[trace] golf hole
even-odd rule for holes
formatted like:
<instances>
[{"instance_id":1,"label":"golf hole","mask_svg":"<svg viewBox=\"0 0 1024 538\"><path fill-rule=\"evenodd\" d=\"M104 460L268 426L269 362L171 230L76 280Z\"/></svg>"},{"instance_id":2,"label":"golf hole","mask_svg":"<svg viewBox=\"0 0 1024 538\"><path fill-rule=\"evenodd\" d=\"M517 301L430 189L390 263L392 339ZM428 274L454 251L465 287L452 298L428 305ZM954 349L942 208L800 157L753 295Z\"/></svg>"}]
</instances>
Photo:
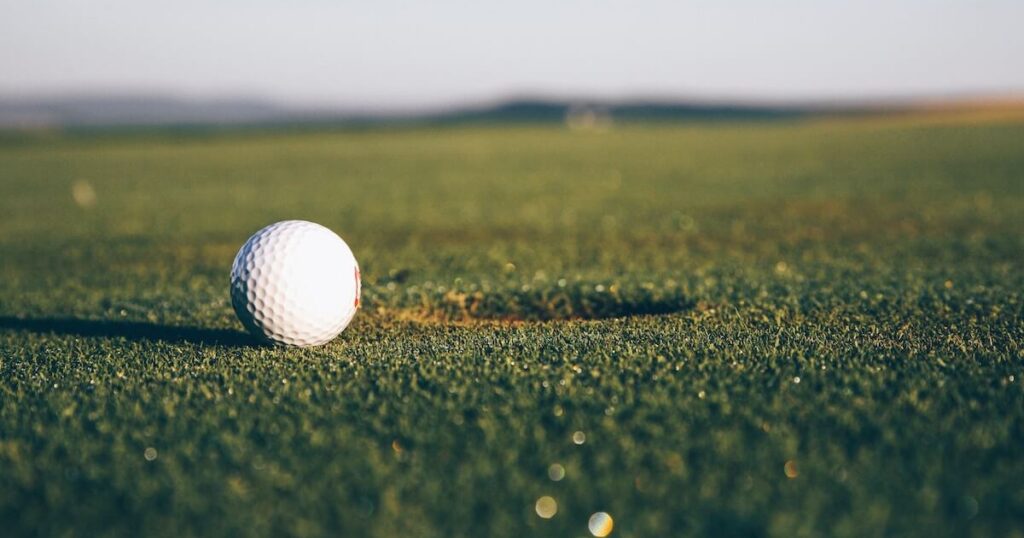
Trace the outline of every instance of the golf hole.
<instances>
[{"instance_id":1,"label":"golf hole","mask_svg":"<svg viewBox=\"0 0 1024 538\"><path fill-rule=\"evenodd\" d=\"M466 292L452 290L431 295L419 296L415 306L411 305L396 310L405 312L405 317L436 321L506 321L510 322L608 319L638 316L665 315L688 311L695 307L695 301L676 290L654 291L637 287L623 290L612 287L589 286L572 289L554 288L485 293L480 291ZM396 309L384 308L389 312Z\"/></svg>"}]
</instances>

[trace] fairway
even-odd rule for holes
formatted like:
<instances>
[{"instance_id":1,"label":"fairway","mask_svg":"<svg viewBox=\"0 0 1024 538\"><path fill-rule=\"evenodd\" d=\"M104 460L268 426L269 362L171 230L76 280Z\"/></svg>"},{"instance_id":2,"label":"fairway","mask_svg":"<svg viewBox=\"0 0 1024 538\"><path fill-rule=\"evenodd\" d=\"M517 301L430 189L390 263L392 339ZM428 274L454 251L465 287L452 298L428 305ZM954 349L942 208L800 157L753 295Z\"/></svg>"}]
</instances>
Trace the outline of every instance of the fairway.
<instances>
[{"instance_id":1,"label":"fairway","mask_svg":"<svg viewBox=\"0 0 1024 538\"><path fill-rule=\"evenodd\" d=\"M1024 122L936 121L910 118L616 125L606 132L537 125L366 128L346 130L227 130L3 134L0 138L0 534L82 536L588 536L591 514L607 512L614 536L1024 536ZM345 333L323 348L293 349L258 345L246 335L231 309L227 279L234 255L253 231L284 218L316 221L339 233L351 247L363 272L362 307Z\"/></svg>"}]
</instances>

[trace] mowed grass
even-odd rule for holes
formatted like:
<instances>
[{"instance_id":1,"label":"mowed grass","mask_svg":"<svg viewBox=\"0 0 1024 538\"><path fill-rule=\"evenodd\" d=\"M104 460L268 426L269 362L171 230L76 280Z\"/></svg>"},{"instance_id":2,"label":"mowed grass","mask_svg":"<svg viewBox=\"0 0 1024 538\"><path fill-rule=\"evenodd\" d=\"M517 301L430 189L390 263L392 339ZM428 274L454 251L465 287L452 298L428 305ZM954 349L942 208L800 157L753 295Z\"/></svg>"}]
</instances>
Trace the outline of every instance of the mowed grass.
<instances>
[{"instance_id":1,"label":"mowed grass","mask_svg":"<svg viewBox=\"0 0 1024 538\"><path fill-rule=\"evenodd\" d=\"M590 514L606 511L614 521L612 536L800 536L945 535L1024 536L1024 238L1024 123L939 124L910 120L624 126L603 133L528 126L314 132L159 133L75 135L5 135L0 145L0 535L587 536ZM228 304L227 277L234 254L252 231L289 217L321 222L348 240L364 270L364 308L339 340L315 350L263 347L246 339ZM558 503L554 518L540 518L534 506L545 495Z\"/></svg>"}]
</instances>

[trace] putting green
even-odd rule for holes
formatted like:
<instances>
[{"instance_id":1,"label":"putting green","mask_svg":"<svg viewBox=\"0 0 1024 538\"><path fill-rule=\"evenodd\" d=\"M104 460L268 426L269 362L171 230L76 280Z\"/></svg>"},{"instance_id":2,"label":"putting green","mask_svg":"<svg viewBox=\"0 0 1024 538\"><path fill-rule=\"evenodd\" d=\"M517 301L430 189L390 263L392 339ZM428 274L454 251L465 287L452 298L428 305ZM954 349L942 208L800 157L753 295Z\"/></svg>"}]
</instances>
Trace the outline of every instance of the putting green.
<instances>
[{"instance_id":1,"label":"putting green","mask_svg":"<svg viewBox=\"0 0 1024 538\"><path fill-rule=\"evenodd\" d=\"M0 146L0 525L12 534L111 535L576 536L611 531L611 536L971 534L1021 536L1024 417L1024 123L938 122L909 119L618 126L604 133L539 126L388 128L354 131L199 131L4 134ZM363 270L363 309L338 340L314 350L254 346L232 315L226 284L233 255L250 234L267 223L292 217L319 222L343 235Z\"/></svg>"}]
</instances>

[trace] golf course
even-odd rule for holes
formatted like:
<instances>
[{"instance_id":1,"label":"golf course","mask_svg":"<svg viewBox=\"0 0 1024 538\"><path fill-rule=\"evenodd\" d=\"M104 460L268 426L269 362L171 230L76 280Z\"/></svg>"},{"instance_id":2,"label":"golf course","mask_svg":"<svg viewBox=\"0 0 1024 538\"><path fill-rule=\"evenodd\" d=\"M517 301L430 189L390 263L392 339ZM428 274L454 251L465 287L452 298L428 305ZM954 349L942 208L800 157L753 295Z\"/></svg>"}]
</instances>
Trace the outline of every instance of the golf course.
<instances>
[{"instance_id":1,"label":"golf course","mask_svg":"<svg viewBox=\"0 0 1024 538\"><path fill-rule=\"evenodd\" d=\"M355 127L35 130L0 132L0 536L577 536L1024 536L1024 117L923 114L566 125L540 122L380 125ZM227 283L235 253L258 228L289 218L318 222L345 238L362 273L361 309L341 336L321 348L268 346L247 334L233 312Z\"/></svg>"}]
</instances>

